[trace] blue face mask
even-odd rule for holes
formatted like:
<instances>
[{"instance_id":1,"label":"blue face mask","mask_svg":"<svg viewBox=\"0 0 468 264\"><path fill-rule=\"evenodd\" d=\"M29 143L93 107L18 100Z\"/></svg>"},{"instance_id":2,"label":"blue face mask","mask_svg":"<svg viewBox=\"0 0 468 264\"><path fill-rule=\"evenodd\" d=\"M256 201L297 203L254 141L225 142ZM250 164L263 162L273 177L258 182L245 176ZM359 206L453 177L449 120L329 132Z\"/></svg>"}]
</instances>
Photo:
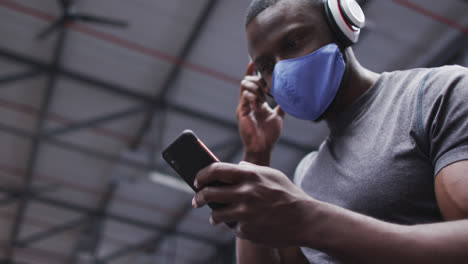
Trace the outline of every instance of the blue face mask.
<instances>
[{"instance_id":1,"label":"blue face mask","mask_svg":"<svg viewBox=\"0 0 468 264\"><path fill-rule=\"evenodd\" d=\"M325 46L310 54L302 57L281 61L276 64L274 69L271 93L281 108L287 113L299 119L315 121L322 115L329 106L335 97L340 86L345 70L345 63L342 55L337 45L333 43Z\"/></svg>"}]
</instances>

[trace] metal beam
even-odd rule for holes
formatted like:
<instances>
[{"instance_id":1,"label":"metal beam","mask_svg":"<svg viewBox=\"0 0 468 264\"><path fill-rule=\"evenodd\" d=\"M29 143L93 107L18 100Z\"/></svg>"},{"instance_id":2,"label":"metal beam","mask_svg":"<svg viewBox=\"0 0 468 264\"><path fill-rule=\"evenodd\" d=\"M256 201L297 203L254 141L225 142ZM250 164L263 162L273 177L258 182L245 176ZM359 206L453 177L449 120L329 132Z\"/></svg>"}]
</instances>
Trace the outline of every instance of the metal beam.
<instances>
[{"instance_id":1,"label":"metal beam","mask_svg":"<svg viewBox=\"0 0 468 264\"><path fill-rule=\"evenodd\" d=\"M111 261L127 255L134 252L138 251L154 243L159 237L159 235L155 235L155 236L137 243L130 245L127 246L109 254L95 261L99 264L105 264Z\"/></svg>"},{"instance_id":2,"label":"metal beam","mask_svg":"<svg viewBox=\"0 0 468 264\"><path fill-rule=\"evenodd\" d=\"M208 20L216 5L219 0L208 0L208 1L200 14L183 46L178 56L177 56L181 61L185 61L192 50L194 46L201 34L200 34ZM173 64L173 65L169 73L166 77L162 85L160 92L155 96L154 100L162 102L166 101L167 94L180 74L181 68L181 64ZM137 139L132 147L133 148L137 148L139 145L146 132L151 126L151 120L155 113L158 108L154 104L147 113L144 121L137 133Z\"/></svg>"},{"instance_id":3,"label":"metal beam","mask_svg":"<svg viewBox=\"0 0 468 264\"><path fill-rule=\"evenodd\" d=\"M16 246L21 247L27 247L32 244L59 234L63 232L68 231L71 229L81 226L90 220L88 216L85 217L81 217L65 223L59 225L46 230L41 231L22 239L16 243Z\"/></svg>"},{"instance_id":4,"label":"metal beam","mask_svg":"<svg viewBox=\"0 0 468 264\"><path fill-rule=\"evenodd\" d=\"M100 90L107 91L114 94L144 103L150 104L155 103L151 97L143 93L137 92L136 93L135 89L125 87L95 78L69 69L62 66L57 69L57 73L64 77L74 81L89 85ZM34 67L39 68L46 72L50 72L54 71L53 66L47 63L41 61L37 59L20 54L14 51L3 48L0 48L0 56L5 58L5 59L14 61Z\"/></svg>"},{"instance_id":5,"label":"metal beam","mask_svg":"<svg viewBox=\"0 0 468 264\"><path fill-rule=\"evenodd\" d=\"M13 74L8 76L4 76L0 77L0 85L5 85L5 84L13 82L27 79L32 78L38 76L42 74L42 71L35 69L29 71Z\"/></svg>"},{"instance_id":6,"label":"metal beam","mask_svg":"<svg viewBox=\"0 0 468 264\"><path fill-rule=\"evenodd\" d=\"M164 139L164 134L166 125L167 115L167 111L163 110L153 117L158 117L157 124L158 131L157 132L154 139L150 140L155 143L153 145L152 143L148 154L148 161L152 166L156 167L155 168L159 166L155 163L159 160L157 157L159 153L162 149L162 143ZM135 142L134 142L130 145L130 149L135 149ZM155 127L154 124L151 126Z\"/></svg>"},{"instance_id":7,"label":"metal beam","mask_svg":"<svg viewBox=\"0 0 468 264\"><path fill-rule=\"evenodd\" d=\"M65 127L43 132L41 136L46 137L54 137L71 132L74 132L78 130L84 129L98 125L103 123L110 122L130 116L138 114L143 112L149 108L145 105L143 106L131 107L131 108L121 111L86 120L74 123Z\"/></svg>"},{"instance_id":8,"label":"metal beam","mask_svg":"<svg viewBox=\"0 0 468 264\"><path fill-rule=\"evenodd\" d=\"M144 171L149 171L152 167L145 163L136 161L129 159L122 158L118 155L110 154L100 151L86 147L77 144L59 140L52 138L47 138L42 141L59 148L78 153L98 159L109 162L114 162L119 160L121 164L132 168L137 169ZM37 137L34 133L21 129L16 128L0 123L0 131L9 134L13 136L20 137L26 139L31 139Z\"/></svg>"},{"instance_id":9,"label":"metal beam","mask_svg":"<svg viewBox=\"0 0 468 264\"><path fill-rule=\"evenodd\" d=\"M178 57L178 60L185 61L192 50L195 44L198 40L201 35L202 31L209 19L215 7L219 0L208 0L194 25L187 39L184 44ZM172 67L170 72L163 83L162 88L160 92L157 96L160 100L164 100L167 96L167 94L171 88L174 82L180 74L181 68L181 64L177 64Z\"/></svg>"},{"instance_id":10,"label":"metal beam","mask_svg":"<svg viewBox=\"0 0 468 264\"><path fill-rule=\"evenodd\" d=\"M163 241L168 237L176 233L176 231L179 226L184 220L191 211L193 208L190 202L189 204L188 204L183 206L180 211L181 213L171 220L169 225L168 228L168 232L164 232L158 235L160 236L155 239L155 240L151 246L154 247L155 251L159 250L160 247Z\"/></svg>"},{"instance_id":11,"label":"metal beam","mask_svg":"<svg viewBox=\"0 0 468 264\"><path fill-rule=\"evenodd\" d=\"M165 231L158 234L150 238L129 246L123 248L111 253L106 256L102 257L97 263L107 263L114 260L144 248L151 247L157 251L161 243L170 235L177 233L177 228L180 224L183 221L190 211L192 207L191 204L185 206L181 209L181 213L172 220L168 222L172 223L167 227Z\"/></svg>"},{"instance_id":12,"label":"metal beam","mask_svg":"<svg viewBox=\"0 0 468 264\"><path fill-rule=\"evenodd\" d=\"M96 259L96 252L99 246L102 239L102 232L104 227L104 223L109 205L118 187L118 182L113 180L109 185L105 193L102 197L99 205L95 212L95 214L91 215L88 222L89 224L86 231L82 235L75 247L71 255L71 263L80 264L80 255L84 253L88 254L91 258Z\"/></svg>"},{"instance_id":13,"label":"metal beam","mask_svg":"<svg viewBox=\"0 0 468 264\"><path fill-rule=\"evenodd\" d=\"M6 251L5 257L9 261L13 260L14 246L17 242L23 221L25 212L27 209L29 196L28 194L31 187L32 179L37 162L38 154L40 150L40 138L35 136L32 140L32 146L24 179L23 185L23 189L26 195L23 195L20 200L13 226L10 235L10 244ZM61 30L58 37L53 56L52 63L52 71L49 76L46 90L42 100L41 107L36 127L36 134L40 135L48 113L51 100L55 90L57 78L58 77L57 70L60 66L60 62L64 48L66 37L66 30Z\"/></svg>"},{"instance_id":14,"label":"metal beam","mask_svg":"<svg viewBox=\"0 0 468 264\"><path fill-rule=\"evenodd\" d=\"M43 196L39 195L33 191L29 193L30 197L34 199L35 202L37 202L66 210L69 210L85 214L97 214L96 209L77 204L70 202L48 197ZM106 219L116 221L123 224L133 226L144 229L162 232L166 232L170 231L167 227L137 219L109 212L105 214ZM219 244L219 242L210 238L191 233L184 231L177 231L176 235L192 241L199 241L214 246ZM5 193L20 193L24 195L21 191L15 190L0 186L0 192Z\"/></svg>"},{"instance_id":15,"label":"metal beam","mask_svg":"<svg viewBox=\"0 0 468 264\"><path fill-rule=\"evenodd\" d=\"M171 102L164 102L154 99L143 93L135 92L134 89L114 84L92 77L67 69L62 66L57 71L62 76L78 82L81 82L97 89L107 91L116 95L139 101L144 104L155 105L159 105L166 104L168 110L196 119L201 120L216 126L231 130L237 134L237 123L219 117L199 110L193 109ZM0 57L1 57L35 67L40 67L44 69L44 71L51 71L51 66L38 60L21 55L3 48L0 48ZM308 146L286 138L280 138L277 144L299 150L306 153L318 149L314 146Z\"/></svg>"},{"instance_id":16,"label":"metal beam","mask_svg":"<svg viewBox=\"0 0 468 264\"><path fill-rule=\"evenodd\" d=\"M145 119L137 133L136 141L131 146L132 149L136 149L140 145L145 133L148 131L152 124L153 117L156 111L157 110L166 107L166 98L169 91L172 87L175 81L179 75L181 70L181 64L174 64L163 82L160 92L155 96L154 101L160 102L160 104L152 104L148 111L146 112ZM219 0L208 0L203 10L199 15L197 20L182 48L180 53L177 57L182 61L186 60L186 59L192 50L201 32L208 20L216 5ZM164 232L156 237L152 242L152 246L157 250L159 246L165 238L175 232L180 223L184 220L185 216L189 213L192 208L190 204L182 208L182 213L170 222L169 228L170 232ZM163 128L166 122L165 113L162 113L160 124L161 129L156 140L155 147L150 152L150 163L155 159L155 153L160 146L163 140ZM124 255L130 251L124 249L109 256L106 261Z\"/></svg>"},{"instance_id":17,"label":"metal beam","mask_svg":"<svg viewBox=\"0 0 468 264\"><path fill-rule=\"evenodd\" d=\"M31 263L19 261L10 261L6 259L0 259L0 264L31 264Z\"/></svg>"},{"instance_id":18,"label":"metal beam","mask_svg":"<svg viewBox=\"0 0 468 264\"><path fill-rule=\"evenodd\" d=\"M112 180L110 184L108 185L107 190L101 199L101 201L98 209L98 213L95 217L93 225L93 236L94 240L92 246L90 250L93 255L96 255L96 252L102 239L102 232L104 228L104 221L110 205L116 193L120 183L116 180Z\"/></svg>"},{"instance_id":19,"label":"metal beam","mask_svg":"<svg viewBox=\"0 0 468 264\"><path fill-rule=\"evenodd\" d=\"M15 195L9 195L11 194L7 195L8 196L0 200L0 207L6 206L11 204L15 202L18 202L20 198L19 197L15 197Z\"/></svg>"}]
</instances>

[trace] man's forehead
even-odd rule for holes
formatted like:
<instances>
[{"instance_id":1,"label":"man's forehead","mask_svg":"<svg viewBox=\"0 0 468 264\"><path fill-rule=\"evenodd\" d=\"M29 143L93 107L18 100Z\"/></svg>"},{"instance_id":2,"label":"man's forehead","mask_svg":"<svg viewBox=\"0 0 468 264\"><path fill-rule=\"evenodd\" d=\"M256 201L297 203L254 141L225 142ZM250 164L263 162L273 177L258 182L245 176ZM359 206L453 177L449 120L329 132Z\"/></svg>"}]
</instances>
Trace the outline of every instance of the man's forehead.
<instances>
[{"instance_id":1,"label":"man's forehead","mask_svg":"<svg viewBox=\"0 0 468 264\"><path fill-rule=\"evenodd\" d=\"M249 24L247 27L248 43L249 46L256 46L259 42L263 42L270 36L288 27L294 23L313 23L319 25L321 24L313 22L318 22L319 16L316 15L319 14L318 9L310 8L312 7L302 0L283 0L266 9L255 17Z\"/></svg>"}]
</instances>

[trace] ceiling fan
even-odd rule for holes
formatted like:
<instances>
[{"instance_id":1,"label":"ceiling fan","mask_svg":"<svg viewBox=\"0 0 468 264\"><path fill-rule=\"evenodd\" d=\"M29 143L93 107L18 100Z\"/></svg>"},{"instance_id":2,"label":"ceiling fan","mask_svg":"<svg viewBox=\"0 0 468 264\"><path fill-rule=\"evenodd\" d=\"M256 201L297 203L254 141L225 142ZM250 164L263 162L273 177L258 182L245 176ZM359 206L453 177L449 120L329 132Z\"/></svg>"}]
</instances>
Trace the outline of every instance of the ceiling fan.
<instances>
[{"instance_id":1,"label":"ceiling fan","mask_svg":"<svg viewBox=\"0 0 468 264\"><path fill-rule=\"evenodd\" d=\"M78 12L75 5L75 0L57 0L62 10L62 14L46 28L38 34L37 39L43 39L48 36L55 31L67 25L67 24L80 21L83 22L113 26L118 27L126 27L129 25L128 22L116 19L83 13Z\"/></svg>"}]
</instances>

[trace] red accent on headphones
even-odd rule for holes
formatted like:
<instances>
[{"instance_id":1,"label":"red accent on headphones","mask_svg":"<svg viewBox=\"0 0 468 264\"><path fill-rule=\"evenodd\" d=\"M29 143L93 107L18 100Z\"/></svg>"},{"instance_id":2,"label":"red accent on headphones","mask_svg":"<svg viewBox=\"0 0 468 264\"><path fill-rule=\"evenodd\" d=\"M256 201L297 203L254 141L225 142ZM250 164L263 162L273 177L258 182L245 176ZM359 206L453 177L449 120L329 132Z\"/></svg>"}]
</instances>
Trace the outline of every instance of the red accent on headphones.
<instances>
[{"instance_id":1,"label":"red accent on headphones","mask_svg":"<svg viewBox=\"0 0 468 264\"><path fill-rule=\"evenodd\" d=\"M346 24L352 31L357 32L357 30L349 23L347 18L344 14L343 9L341 3L341 1L339 0L337 0L340 13L343 19Z\"/></svg>"}]
</instances>

